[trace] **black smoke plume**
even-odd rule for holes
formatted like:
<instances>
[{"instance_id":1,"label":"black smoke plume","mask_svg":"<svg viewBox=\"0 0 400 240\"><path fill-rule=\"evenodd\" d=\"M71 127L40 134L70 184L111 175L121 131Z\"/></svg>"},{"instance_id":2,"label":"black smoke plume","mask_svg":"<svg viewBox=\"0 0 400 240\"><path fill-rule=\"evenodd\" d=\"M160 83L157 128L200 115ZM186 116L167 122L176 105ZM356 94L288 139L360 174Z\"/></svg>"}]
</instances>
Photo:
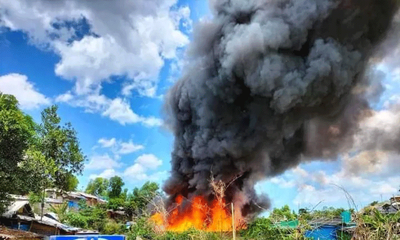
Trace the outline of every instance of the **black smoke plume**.
<instances>
[{"instance_id":1,"label":"black smoke plume","mask_svg":"<svg viewBox=\"0 0 400 240\"><path fill-rule=\"evenodd\" d=\"M203 21L195 28L193 41L188 51L190 63L179 81L171 89L166 99L167 122L173 130L175 137L174 149L172 153L172 173L163 190L173 199L178 193L188 198L200 194L212 198L210 183L211 176L228 184L235 179L226 192L226 201L233 201L241 206L243 216L251 217L262 207L268 207L268 200L255 195L254 185L258 180L280 174L304 161L319 159L333 159L347 146L352 144L349 137L353 134L358 123L369 109L364 92L359 90L368 87L368 81L364 81L364 73L374 49L385 37L398 7L398 0L215 0L210 3L214 15L212 20Z\"/></svg>"}]
</instances>

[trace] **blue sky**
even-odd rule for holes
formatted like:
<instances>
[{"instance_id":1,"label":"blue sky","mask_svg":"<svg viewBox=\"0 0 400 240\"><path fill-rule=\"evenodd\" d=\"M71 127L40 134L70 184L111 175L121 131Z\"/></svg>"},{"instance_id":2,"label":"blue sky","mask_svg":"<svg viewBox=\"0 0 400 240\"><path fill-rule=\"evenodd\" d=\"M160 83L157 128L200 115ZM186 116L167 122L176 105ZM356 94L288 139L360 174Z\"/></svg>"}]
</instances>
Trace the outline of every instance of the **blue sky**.
<instances>
[{"instance_id":1,"label":"blue sky","mask_svg":"<svg viewBox=\"0 0 400 240\"><path fill-rule=\"evenodd\" d=\"M201 19L210 17L207 1L173 0L120 0L118 6L106 2L96 5L95 1L64 1L50 2L22 0L14 1L0 0L0 87L0 91L16 95L22 109L39 121L41 110L51 104L59 104L59 112L64 122L71 122L77 131L82 148L88 159L84 173L79 177L81 189L95 176L110 177L117 174L123 177L129 190L148 180L161 182L168 177L170 154L173 142L173 135L162 127L162 117L163 95L178 77L185 63L184 52L190 41L193 28ZM397 161L397 156L382 152L382 161L375 162L365 158L342 157L335 162L315 162L304 164L278 177L261 182L256 185L258 192L270 195L274 208L287 204L296 209L300 207L312 207L322 201L319 206L348 206L345 194L336 185L342 186L356 199L359 206L375 200L386 199L395 193L400 181L397 173L385 168L387 161ZM400 89L397 69L383 60L377 68L383 71L386 90L379 101L374 103L378 115L400 100L398 94ZM351 173L347 170L355 163L367 167L365 172Z\"/></svg>"}]
</instances>

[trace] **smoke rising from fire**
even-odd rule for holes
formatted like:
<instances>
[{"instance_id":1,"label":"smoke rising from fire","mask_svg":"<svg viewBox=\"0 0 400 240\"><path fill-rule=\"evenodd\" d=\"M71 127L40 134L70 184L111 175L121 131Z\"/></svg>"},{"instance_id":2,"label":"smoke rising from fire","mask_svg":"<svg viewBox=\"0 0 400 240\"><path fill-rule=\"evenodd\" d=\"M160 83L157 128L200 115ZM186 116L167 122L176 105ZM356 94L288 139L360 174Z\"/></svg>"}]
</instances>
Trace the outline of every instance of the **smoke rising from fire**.
<instances>
[{"instance_id":1,"label":"smoke rising from fire","mask_svg":"<svg viewBox=\"0 0 400 240\"><path fill-rule=\"evenodd\" d=\"M165 106L167 121L176 136L172 155L172 173L164 187L165 192L173 198L180 195L190 198L195 195L212 196L209 180L211 176L228 184L233 180L226 192L227 203L233 201L241 207L243 216L251 216L264 207L269 207L268 199L256 196L254 184L261 179L278 175L304 161L316 159L335 159L338 154L351 148L359 122L369 116L370 110L366 97L369 93L365 90L373 83L366 80L365 73L370 58L375 48L385 37L398 6L397 0L234 0L214 0L210 2L214 19L200 22L194 32L194 39L188 51L190 63L183 76L168 93Z\"/></svg>"}]
</instances>

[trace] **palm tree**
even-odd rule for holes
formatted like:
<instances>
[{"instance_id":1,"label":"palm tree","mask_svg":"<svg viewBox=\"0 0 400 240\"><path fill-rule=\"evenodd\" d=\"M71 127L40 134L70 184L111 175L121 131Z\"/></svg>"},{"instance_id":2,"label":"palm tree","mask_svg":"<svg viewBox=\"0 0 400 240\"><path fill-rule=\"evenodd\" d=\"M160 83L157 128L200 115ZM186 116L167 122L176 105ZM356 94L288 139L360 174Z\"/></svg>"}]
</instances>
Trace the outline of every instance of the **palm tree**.
<instances>
[{"instance_id":1,"label":"palm tree","mask_svg":"<svg viewBox=\"0 0 400 240\"><path fill-rule=\"evenodd\" d=\"M68 202L64 201L61 205L55 205L57 206L50 205L50 210L56 214L57 214L59 222L64 223L66 219L66 217L68 210Z\"/></svg>"}]
</instances>

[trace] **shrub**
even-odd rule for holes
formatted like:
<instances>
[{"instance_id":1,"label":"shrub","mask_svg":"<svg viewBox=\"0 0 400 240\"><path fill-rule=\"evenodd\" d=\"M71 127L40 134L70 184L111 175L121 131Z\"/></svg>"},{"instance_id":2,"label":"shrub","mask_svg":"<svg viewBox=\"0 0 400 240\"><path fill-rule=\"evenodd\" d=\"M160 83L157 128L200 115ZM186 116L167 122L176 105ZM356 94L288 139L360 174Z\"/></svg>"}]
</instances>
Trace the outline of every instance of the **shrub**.
<instances>
[{"instance_id":1,"label":"shrub","mask_svg":"<svg viewBox=\"0 0 400 240\"><path fill-rule=\"evenodd\" d=\"M231 239L231 235L227 236L226 234L221 234L209 232L206 232L194 229L190 229L190 230L181 233L173 232L168 232L164 234L157 237L156 239L159 240L185 240L189 239L194 240L214 240L227 239Z\"/></svg>"},{"instance_id":2,"label":"shrub","mask_svg":"<svg viewBox=\"0 0 400 240\"><path fill-rule=\"evenodd\" d=\"M130 230L128 234L127 233L128 240L136 240L136 236L137 238L138 236L145 239L155 239L156 237L156 235L154 231L154 225L149 222L148 218L144 217L142 217L137 219L136 219L134 224L130 227Z\"/></svg>"},{"instance_id":3,"label":"shrub","mask_svg":"<svg viewBox=\"0 0 400 240\"><path fill-rule=\"evenodd\" d=\"M66 215L66 221L69 225L80 228L87 228L88 226L87 222L87 218L78 213L74 212L71 212Z\"/></svg>"},{"instance_id":4,"label":"shrub","mask_svg":"<svg viewBox=\"0 0 400 240\"><path fill-rule=\"evenodd\" d=\"M286 228L282 228L274 225L272 221L268 218L259 218L255 220L250 224L249 224L247 229L241 231L240 234L244 239L265 240L285 239L289 240L294 239L305 239L304 232L307 228L307 226L299 227L298 229Z\"/></svg>"},{"instance_id":5,"label":"shrub","mask_svg":"<svg viewBox=\"0 0 400 240\"><path fill-rule=\"evenodd\" d=\"M108 220L105 224L102 233L110 235L117 234L121 234L125 232L126 228L124 224L119 224L116 222L112 220Z\"/></svg>"},{"instance_id":6,"label":"shrub","mask_svg":"<svg viewBox=\"0 0 400 240\"><path fill-rule=\"evenodd\" d=\"M106 223L107 214L104 206L99 205L97 206L90 209L92 210L88 211L89 215L87 216L87 220L89 228L95 229L101 232L103 231Z\"/></svg>"},{"instance_id":7,"label":"shrub","mask_svg":"<svg viewBox=\"0 0 400 240\"><path fill-rule=\"evenodd\" d=\"M107 208L110 209L114 210L118 210L118 208L123 207L124 207L125 203L125 200L121 198L113 198L109 199L109 200L107 204Z\"/></svg>"}]
</instances>

